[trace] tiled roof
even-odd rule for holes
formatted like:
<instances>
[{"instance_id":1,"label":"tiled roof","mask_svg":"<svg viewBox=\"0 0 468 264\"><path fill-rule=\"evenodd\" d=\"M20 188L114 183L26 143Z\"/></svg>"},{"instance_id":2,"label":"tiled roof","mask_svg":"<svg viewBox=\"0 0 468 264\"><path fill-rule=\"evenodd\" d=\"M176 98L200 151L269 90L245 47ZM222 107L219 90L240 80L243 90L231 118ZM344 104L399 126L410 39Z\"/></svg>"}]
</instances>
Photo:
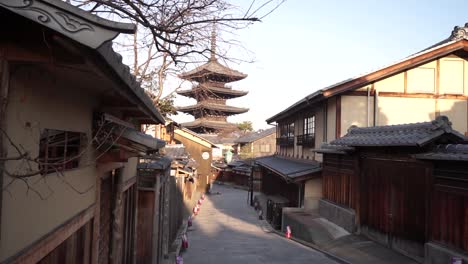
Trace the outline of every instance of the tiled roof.
<instances>
[{"instance_id":1,"label":"tiled roof","mask_svg":"<svg viewBox=\"0 0 468 264\"><path fill-rule=\"evenodd\" d=\"M199 119L190 122L182 123L181 124L182 127L191 128L189 129L202 127L214 129L231 129L236 128L236 125L228 122L222 121L215 121Z\"/></svg>"},{"instance_id":2,"label":"tiled roof","mask_svg":"<svg viewBox=\"0 0 468 264\"><path fill-rule=\"evenodd\" d=\"M183 79L189 80L199 78L204 76L213 74L216 75L223 75L229 77L232 81L236 81L241 80L247 77L247 75L235 70L229 68L221 64L215 59L211 59L210 61L192 70L185 73L180 74L179 77Z\"/></svg>"},{"instance_id":3,"label":"tiled roof","mask_svg":"<svg viewBox=\"0 0 468 264\"><path fill-rule=\"evenodd\" d=\"M240 139L235 140L236 143L249 143L265 137L270 135L276 132L276 127L273 127L268 129L260 131L250 133L239 138Z\"/></svg>"},{"instance_id":4,"label":"tiled roof","mask_svg":"<svg viewBox=\"0 0 468 264\"><path fill-rule=\"evenodd\" d=\"M380 146L421 146L434 141L443 136L450 142L459 142L465 139L463 135L451 128L451 123L446 116L438 116L435 121L408 124L359 128L354 126L349 129L347 134L343 137L333 141L329 144L336 145L340 145L356 147L363 146L367 147Z\"/></svg>"},{"instance_id":5,"label":"tiled roof","mask_svg":"<svg viewBox=\"0 0 468 264\"><path fill-rule=\"evenodd\" d=\"M226 105L209 103L205 103L201 102L194 105L179 107L177 107L177 111L186 112L192 112L196 110L203 109L211 110L215 111L219 111L236 114L244 113L248 111L250 109L246 108L243 108Z\"/></svg>"},{"instance_id":6,"label":"tiled roof","mask_svg":"<svg viewBox=\"0 0 468 264\"><path fill-rule=\"evenodd\" d=\"M226 97L233 98L243 96L249 93L248 92L248 91L235 90L228 88L214 87L206 86L206 84L203 86L199 85L190 89L177 91L177 94L189 97L193 97L194 96L196 92L202 91L206 91L208 93L223 95Z\"/></svg>"},{"instance_id":7,"label":"tiled roof","mask_svg":"<svg viewBox=\"0 0 468 264\"><path fill-rule=\"evenodd\" d=\"M437 145L432 151L415 155L413 156L419 159L436 160L443 160L464 161L468 161L468 144L443 144L441 145Z\"/></svg>"},{"instance_id":8,"label":"tiled roof","mask_svg":"<svg viewBox=\"0 0 468 264\"><path fill-rule=\"evenodd\" d=\"M302 161L289 159L278 156L268 156L266 157L261 157L256 159L255 162L259 165L268 169L283 177L287 182L295 181L299 181L307 179L314 176L317 172L321 171L321 167L319 162L315 161L306 162Z\"/></svg>"},{"instance_id":9,"label":"tiled roof","mask_svg":"<svg viewBox=\"0 0 468 264\"><path fill-rule=\"evenodd\" d=\"M356 149L353 147L346 146L340 145L334 145L327 143L322 143L319 149L314 149L311 151L319 153L339 154L346 154L350 152L352 152Z\"/></svg>"}]
</instances>

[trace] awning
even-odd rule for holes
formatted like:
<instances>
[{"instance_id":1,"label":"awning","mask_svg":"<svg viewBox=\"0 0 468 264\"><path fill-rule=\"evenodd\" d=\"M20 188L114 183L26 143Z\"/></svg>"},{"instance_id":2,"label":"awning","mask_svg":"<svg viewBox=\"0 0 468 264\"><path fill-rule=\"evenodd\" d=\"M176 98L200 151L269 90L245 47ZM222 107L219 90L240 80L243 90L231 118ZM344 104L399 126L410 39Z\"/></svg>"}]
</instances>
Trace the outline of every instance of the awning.
<instances>
[{"instance_id":1,"label":"awning","mask_svg":"<svg viewBox=\"0 0 468 264\"><path fill-rule=\"evenodd\" d=\"M172 159L169 158L165 156L159 156L161 157L157 157L150 159L145 159L145 162L140 162L137 167L137 169L142 170L146 170L144 169L151 170L164 170L170 167Z\"/></svg>"},{"instance_id":2,"label":"awning","mask_svg":"<svg viewBox=\"0 0 468 264\"><path fill-rule=\"evenodd\" d=\"M320 175L319 173L322 169L319 162L313 161L304 162L296 160L288 159L277 156L270 156L266 157L257 158L255 161L257 164L277 174L284 178L288 182L298 182L306 180L317 177Z\"/></svg>"},{"instance_id":3,"label":"awning","mask_svg":"<svg viewBox=\"0 0 468 264\"><path fill-rule=\"evenodd\" d=\"M121 136L122 137L128 140L146 147L149 150L157 150L163 148L166 144L164 140L159 139L155 138L150 135L143 133L133 129L126 128L123 132Z\"/></svg>"}]
</instances>

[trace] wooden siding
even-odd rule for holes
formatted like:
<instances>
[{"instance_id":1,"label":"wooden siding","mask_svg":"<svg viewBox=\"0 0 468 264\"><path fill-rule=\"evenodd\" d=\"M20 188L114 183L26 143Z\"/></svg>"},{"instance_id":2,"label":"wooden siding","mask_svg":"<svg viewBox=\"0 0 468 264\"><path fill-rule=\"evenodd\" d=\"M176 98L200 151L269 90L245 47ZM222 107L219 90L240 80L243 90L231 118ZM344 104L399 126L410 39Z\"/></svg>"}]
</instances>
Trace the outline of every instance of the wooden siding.
<instances>
[{"instance_id":1,"label":"wooden siding","mask_svg":"<svg viewBox=\"0 0 468 264\"><path fill-rule=\"evenodd\" d=\"M91 241L93 220L90 220L82 227L73 234L66 240L46 256L37 263L42 264L60 264L58 263L83 264L90 263L91 251Z\"/></svg>"},{"instance_id":2,"label":"wooden siding","mask_svg":"<svg viewBox=\"0 0 468 264\"><path fill-rule=\"evenodd\" d=\"M142 264L151 263L153 254L153 229L154 217L155 195L155 191L149 191L139 190L138 197L138 210L137 241L137 262Z\"/></svg>"},{"instance_id":3,"label":"wooden siding","mask_svg":"<svg viewBox=\"0 0 468 264\"><path fill-rule=\"evenodd\" d=\"M359 187L358 184L355 164L355 160L352 156L332 154L325 154L322 174L323 180L322 189L324 198L333 202L355 209L357 208L357 196Z\"/></svg>"},{"instance_id":4,"label":"wooden siding","mask_svg":"<svg viewBox=\"0 0 468 264\"><path fill-rule=\"evenodd\" d=\"M465 163L446 163L436 166L434 173L434 185L431 212L431 239L438 242L467 251L468 251L468 169Z\"/></svg>"},{"instance_id":5,"label":"wooden siding","mask_svg":"<svg viewBox=\"0 0 468 264\"><path fill-rule=\"evenodd\" d=\"M362 187L366 191L361 194L361 224L366 225L379 230L390 235L399 237L423 243L426 239L426 220L428 209L428 194L430 183L430 171L426 165L414 162L366 158L363 160Z\"/></svg>"},{"instance_id":6,"label":"wooden siding","mask_svg":"<svg viewBox=\"0 0 468 264\"><path fill-rule=\"evenodd\" d=\"M114 178L112 175L101 181L100 206L100 214L99 241L99 258L98 263L106 264L110 262L110 250L112 231L112 205L114 189Z\"/></svg>"}]
</instances>

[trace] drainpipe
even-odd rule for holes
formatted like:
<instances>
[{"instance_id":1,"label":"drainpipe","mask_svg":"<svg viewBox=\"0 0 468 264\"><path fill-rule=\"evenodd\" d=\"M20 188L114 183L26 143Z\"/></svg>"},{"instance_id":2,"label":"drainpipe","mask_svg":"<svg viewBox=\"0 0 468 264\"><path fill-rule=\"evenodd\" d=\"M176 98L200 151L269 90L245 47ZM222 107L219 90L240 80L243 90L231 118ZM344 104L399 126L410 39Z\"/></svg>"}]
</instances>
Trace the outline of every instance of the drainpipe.
<instances>
[{"instance_id":1,"label":"drainpipe","mask_svg":"<svg viewBox=\"0 0 468 264\"><path fill-rule=\"evenodd\" d=\"M370 97L370 87L367 87L367 127L371 126L370 125L370 101L369 103Z\"/></svg>"},{"instance_id":2,"label":"drainpipe","mask_svg":"<svg viewBox=\"0 0 468 264\"><path fill-rule=\"evenodd\" d=\"M379 94L378 90L375 90L374 101L374 126L378 125L378 100Z\"/></svg>"},{"instance_id":3,"label":"drainpipe","mask_svg":"<svg viewBox=\"0 0 468 264\"><path fill-rule=\"evenodd\" d=\"M323 142L327 142L327 136L328 116L328 101L325 101L324 106L324 120L323 125L324 123L323 132Z\"/></svg>"}]
</instances>

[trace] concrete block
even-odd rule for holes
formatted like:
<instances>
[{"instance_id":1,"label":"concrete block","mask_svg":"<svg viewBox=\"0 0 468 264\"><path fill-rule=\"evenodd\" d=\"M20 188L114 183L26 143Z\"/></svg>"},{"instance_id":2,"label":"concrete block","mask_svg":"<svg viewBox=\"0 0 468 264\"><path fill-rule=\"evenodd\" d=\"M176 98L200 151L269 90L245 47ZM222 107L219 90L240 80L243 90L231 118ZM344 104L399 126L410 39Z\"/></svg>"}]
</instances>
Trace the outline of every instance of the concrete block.
<instances>
[{"instance_id":1,"label":"concrete block","mask_svg":"<svg viewBox=\"0 0 468 264\"><path fill-rule=\"evenodd\" d=\"M353 234L356 230L355 217L355 211L349 208L345 208L333 203L323 199L319 199L319 214L323 217L336 224L342 227L349 232Z\"/></svg>"},{"instance_id":2,"label":"concrete block","mask_svg":"<svg viewBox=\"0 0 468 264\"><path fill-rule=\"evenodd\" d=\"M463 261L463 263L468 263L468 252L464 251L459 251L445 247L439 244L430 242L425 244L425 264L437 264L442 263L440 264L452 263L452 257L460 257Z\"/></svg>"}]
</instances>

